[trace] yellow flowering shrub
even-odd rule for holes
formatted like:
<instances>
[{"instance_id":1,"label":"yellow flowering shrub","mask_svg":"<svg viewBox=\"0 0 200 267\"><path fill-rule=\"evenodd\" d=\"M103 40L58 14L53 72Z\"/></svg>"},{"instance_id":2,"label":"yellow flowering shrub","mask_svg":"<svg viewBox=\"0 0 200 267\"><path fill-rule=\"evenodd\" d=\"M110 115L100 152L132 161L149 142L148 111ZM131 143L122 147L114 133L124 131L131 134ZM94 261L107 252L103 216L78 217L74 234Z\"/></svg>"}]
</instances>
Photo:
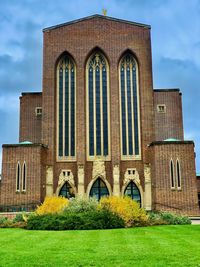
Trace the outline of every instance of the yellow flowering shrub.
<instances>
[{"instance_id":1,"label":"yellow flowering shrub","mask_svg":"<svg viewBox=\"0 0 200 267\"><path fill-rule=\"evenodd\" d=\"M41 215L46 214L50 214L62 212L68 205L69 204L69 200L63 197L52 196L50 197L46 197L44 201L41 205L37 207L36 212L36 214Z\"/></svg>"},{"instance_id":2,"label":"yellow flowering shrub","mask_svg":"<svg viewBox=\"0 0 200 267\"><path fill-rule=\"evenodd\" d=\"M108 197L105 197L101 198L100 202L100 206L101 208L105 208L110 210L114 213L117 213L125 222L127 227L130 227L136 225L144 225L146 224L148 220L148 216L145 210L141 208L137 202L132 200L130 197L121 197L112 196Z\"/></svg>"}]
</instances>

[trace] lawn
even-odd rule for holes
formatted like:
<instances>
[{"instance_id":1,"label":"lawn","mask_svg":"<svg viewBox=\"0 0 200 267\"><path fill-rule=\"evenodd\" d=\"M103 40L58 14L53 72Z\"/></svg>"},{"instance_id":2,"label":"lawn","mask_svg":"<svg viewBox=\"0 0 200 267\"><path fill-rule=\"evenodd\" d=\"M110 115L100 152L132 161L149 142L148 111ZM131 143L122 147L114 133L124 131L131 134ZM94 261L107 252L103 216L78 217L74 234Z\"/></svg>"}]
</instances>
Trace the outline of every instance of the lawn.
<instances>
[{"instance_id":1,"label":"lawn","mask_svg":"<svg viewBox=\"0 0 200 267\"><path fill-rule=\"evenodd\" d=\"M160 267L171 266L189 266L200 267L200 225L189 225L185 226L163 226L145 227L128 229L106 230L76 231L31 231L19 229L0 229L0 266L18 266L22 267L27 266L52 266L56 267L67 266L71 267L74 266L78 267L95 266L107 267L112 266L135 266L139 267L152 266Z\"/></svg>"}]
</instances>

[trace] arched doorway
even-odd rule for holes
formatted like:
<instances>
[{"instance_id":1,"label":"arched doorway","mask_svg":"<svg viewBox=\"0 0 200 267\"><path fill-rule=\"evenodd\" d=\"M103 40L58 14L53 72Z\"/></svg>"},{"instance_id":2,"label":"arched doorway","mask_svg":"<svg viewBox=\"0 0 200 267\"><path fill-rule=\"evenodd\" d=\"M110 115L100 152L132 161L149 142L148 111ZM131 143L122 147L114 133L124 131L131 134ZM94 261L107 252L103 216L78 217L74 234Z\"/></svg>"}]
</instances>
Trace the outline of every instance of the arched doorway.
<instances>
[{"instance_id":1,"label":"arched doorway","mask_svg":"<svg viewBox=\"0 0 200 267\"><path fill-rule=\"evenodd\" d=\"M74 190L71 185L67 182L65 182L65 183L61 188L59 194L59 196L62 196L69 199L75 197L75 193Z\"/></svg>"},{"instance_id":2,"label":"arched doorway","mask_svg":"<svg viewBox=\"0 0 200 267\"><path fill-rule=\"evenodd\" d=\"M97 178L93 185L92 185L89 195L90 197L94 197L98 200L102 199L100 198L104 196L109 196L109 192L107 187L105 183L101 178Z\"/></svg>"},{"instance_id":3,"label":"arched doorway","mask_svg":"<svg viewBox=\"0 0 200 267\"><path fill-rule=\"evenodd\" d=\"M141 205L141 195L139 190L135 183L132 181L130 181L130 182L125 189L124 194L125 196L129 196L130 197Z\"/></svg>"}]
</instances>

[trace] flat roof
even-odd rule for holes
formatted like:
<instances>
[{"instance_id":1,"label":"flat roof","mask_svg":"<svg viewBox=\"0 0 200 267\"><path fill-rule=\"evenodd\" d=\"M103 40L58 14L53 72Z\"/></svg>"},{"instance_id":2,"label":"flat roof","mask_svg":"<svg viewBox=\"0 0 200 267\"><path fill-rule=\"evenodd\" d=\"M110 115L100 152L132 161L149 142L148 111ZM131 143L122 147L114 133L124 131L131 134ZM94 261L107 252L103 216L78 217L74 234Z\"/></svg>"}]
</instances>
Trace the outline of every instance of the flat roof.
<instances>
[{"instance_id":1,"label":"flat roof","mask_svg":"<svg viewBox=\"0 0 200 267\"><path fill-rule=\"evenodd\" d=\"M162 89L161 88L157 89L153 89L154 92L180 92L180 89L178 88L166 88Z\"/></svg>"},{"instance_id":2,"label":"flat roof","mask_svg":"<svg viewBox=\"0 0 200 267\"><path fill-rule=\"evenodd\" d=\"M41 95L43 93L41 92L22 92L21 94L22 96L27 95L33 94L36 95Z\"/></svg>"},{"instance_id":3,"label":"flat roof","mask_svg":"<svg viewBox=\"0 0 200 267\"><path fill-rule=\"evenodd\" d=\"M102 19L114 21L124 23L133 25L145 28L151 29L151 26L147 24L144 24L135 22L122 19L115 18L107 16L96 14L89 16L74 20L67 22L52 26L44 28L43 31L43 32L53 30L58 28L61 27L73 24L84 21L85 20L89 20L95 18L102 18Z\"/></svg>"},{"instance_id":4,"label":"flat roof","mask_svg":"<svg viewBox=\"0 0 200 267\"><path fill-rule=\"evenodd\" d=\"M174 144L172 145L181 144L193 144L194 146L194 142L191 140L184 140L186 141L182 140L179 140L175 141L156 141L152 142L149 146L158 145L165 145Z\"/></svg>"},{"instance_id":5,"label":"flat roof","mask_svg":"<svg viewBox=\"0 0 200 267\"><path fill-rule=\"evenodd\" d=\"M48 148L48 146L40 143L20 143L16 144L3 144L2 147L7 147L5 148L12 147L23 147L26 146L24 147L30 146L28 147L40 146L46 148Z\"/></svg>"}]
</instances>

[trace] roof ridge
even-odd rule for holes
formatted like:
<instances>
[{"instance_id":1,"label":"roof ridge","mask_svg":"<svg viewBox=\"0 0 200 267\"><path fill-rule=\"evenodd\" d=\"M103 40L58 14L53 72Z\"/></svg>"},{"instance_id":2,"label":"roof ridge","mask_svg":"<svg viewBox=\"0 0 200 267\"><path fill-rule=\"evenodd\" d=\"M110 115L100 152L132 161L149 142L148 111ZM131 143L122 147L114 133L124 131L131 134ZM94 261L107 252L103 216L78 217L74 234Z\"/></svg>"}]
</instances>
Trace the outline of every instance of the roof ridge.
<instances>
[{"instance_id":1,"label":"roof ridge","mask_svg":"<svg viewBox=\"0 0 200 267\"><path fill-rule=\"evenodd\" d=\"M88 16L78 19L73 20L68 22L63 23L48 27L44 28L43 31L43 32L55 29L61 27L76 23L86 20L92 19L95 18L100 18L114 21L119 22L121 22L134 25L137 26L146 28L151 29L151 26L147 24L144 24L131 21L127 20L121 19L116 18L102 15L98 14L93 14L95 15Z\"/></svg>"}]
</instances>

